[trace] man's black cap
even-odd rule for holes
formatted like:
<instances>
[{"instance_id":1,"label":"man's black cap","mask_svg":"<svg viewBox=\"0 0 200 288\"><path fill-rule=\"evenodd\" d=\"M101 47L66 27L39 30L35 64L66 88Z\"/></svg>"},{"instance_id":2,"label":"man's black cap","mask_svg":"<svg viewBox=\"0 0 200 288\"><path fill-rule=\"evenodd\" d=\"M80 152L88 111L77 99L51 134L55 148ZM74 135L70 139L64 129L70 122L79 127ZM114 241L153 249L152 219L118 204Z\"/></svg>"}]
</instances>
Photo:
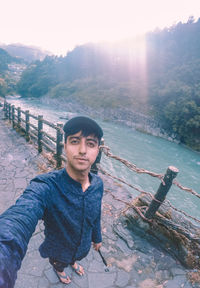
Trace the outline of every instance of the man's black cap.
<instances>
[{"instance_id":1,"label":"man's black cap","mask_svg":"<svg viewBox=\"0 0 200 288\"><path fill-rule=\"evenodd\" d=\"M96 136L99 140L100 141L103 135L103 132L101 127L92 119L88 117L82 116L77 116L79 117L75 117L66 122L66 123L63 128L63 129L65 133L65 137L78 133L80 131L82 131L83 135L86 136L92 135Z\"/></svg>"}]
</instances>

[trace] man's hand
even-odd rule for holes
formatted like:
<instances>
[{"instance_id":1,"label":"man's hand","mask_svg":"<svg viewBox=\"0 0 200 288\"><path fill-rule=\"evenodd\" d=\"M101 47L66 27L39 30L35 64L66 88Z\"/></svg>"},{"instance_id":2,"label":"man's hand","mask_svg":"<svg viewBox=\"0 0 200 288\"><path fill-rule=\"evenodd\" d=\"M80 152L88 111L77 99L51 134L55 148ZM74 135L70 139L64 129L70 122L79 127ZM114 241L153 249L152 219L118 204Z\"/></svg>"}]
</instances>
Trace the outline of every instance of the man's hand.
<instances>
[{"instance_id":1,"label":"man's hand","mask_svg":"<svg viewBox=\"0 0 200 288\"><path fill-rule=\"evenodd\" d=\"M98 243L94 243L93 241L93 246L94 250L98 251L102 245L102 242Z\"/></svg>"}]
</instances>

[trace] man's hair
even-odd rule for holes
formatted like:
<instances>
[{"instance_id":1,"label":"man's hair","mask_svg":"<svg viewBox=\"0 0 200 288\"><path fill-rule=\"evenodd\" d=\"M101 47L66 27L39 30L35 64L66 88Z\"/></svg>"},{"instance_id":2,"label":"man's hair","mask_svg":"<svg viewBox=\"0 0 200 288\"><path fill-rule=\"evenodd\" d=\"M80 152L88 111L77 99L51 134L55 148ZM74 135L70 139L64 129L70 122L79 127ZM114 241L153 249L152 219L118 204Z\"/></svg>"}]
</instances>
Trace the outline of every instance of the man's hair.
<instances>
[{"instance_id":1,"label":"man's hair","mask_svg":"<svg viewBox=\"0 0 200 288\"><path fill-rule=\"evenodd\" d=\"M103 134L103 132L101 127L92 119L88 117L82 116L77 116L79 117L75 117L66 122L63 128L63 129L65 133L65 143L69 135L73 135L81 131L83 137L88 137L86 136L92 135L98 139L99 145Z\"/></svg>"}]
</instances>

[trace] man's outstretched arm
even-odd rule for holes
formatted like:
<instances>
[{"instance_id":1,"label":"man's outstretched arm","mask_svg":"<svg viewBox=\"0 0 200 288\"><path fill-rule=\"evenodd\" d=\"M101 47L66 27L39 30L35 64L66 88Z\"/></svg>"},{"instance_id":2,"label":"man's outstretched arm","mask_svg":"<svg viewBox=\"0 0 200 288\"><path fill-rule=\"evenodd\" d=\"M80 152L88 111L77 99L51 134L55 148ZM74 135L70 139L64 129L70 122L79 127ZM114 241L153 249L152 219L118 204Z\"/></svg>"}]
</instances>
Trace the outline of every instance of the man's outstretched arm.
<instances>
[{"instance_id":1,"label":"man's outstretched arm","mask_svg":"<svg viewBox=\"0 0 200 288\"><path fill-rule=\"evenodd\" d=\"M24 192L22 196L17 200L16 204L12 206L7 210L0 216L0 288L13 288L17 277L17 271L21 268L21 263L26 253L27 249L28 243L34 231L39 219L41 219L44 213L48 200L48 194L49 188L47 184L39 181L37 179L31 182L31 183Z\"/></svg>"}]
</instances>

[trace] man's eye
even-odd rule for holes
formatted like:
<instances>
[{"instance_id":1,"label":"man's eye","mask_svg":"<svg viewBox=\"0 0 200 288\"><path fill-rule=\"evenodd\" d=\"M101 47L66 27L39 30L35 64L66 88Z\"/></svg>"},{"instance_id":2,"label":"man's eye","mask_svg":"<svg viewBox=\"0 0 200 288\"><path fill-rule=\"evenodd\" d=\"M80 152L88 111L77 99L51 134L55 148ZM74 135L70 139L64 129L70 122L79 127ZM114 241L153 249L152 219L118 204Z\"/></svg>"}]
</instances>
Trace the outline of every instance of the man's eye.
<instances>
[{"instance_id":1,"label":"man's eye","mask_svg":"<svg viewBox=\"0 0 200 288\"><path fill-rule=\"evenodd\" d=\"M88 142L87 145L92 148L95 147L95 143L93 142Z\"/></svg>"},{"instance_id":2,"label":"man's eye","mask_svg":"<svg viewBox=\"0 0 200 288\"><path fill-rule=\"evenodd\" d=\"M78 144L80 142L77 140L71 140L71 144Z\"/></svg>"}]
</instances>

